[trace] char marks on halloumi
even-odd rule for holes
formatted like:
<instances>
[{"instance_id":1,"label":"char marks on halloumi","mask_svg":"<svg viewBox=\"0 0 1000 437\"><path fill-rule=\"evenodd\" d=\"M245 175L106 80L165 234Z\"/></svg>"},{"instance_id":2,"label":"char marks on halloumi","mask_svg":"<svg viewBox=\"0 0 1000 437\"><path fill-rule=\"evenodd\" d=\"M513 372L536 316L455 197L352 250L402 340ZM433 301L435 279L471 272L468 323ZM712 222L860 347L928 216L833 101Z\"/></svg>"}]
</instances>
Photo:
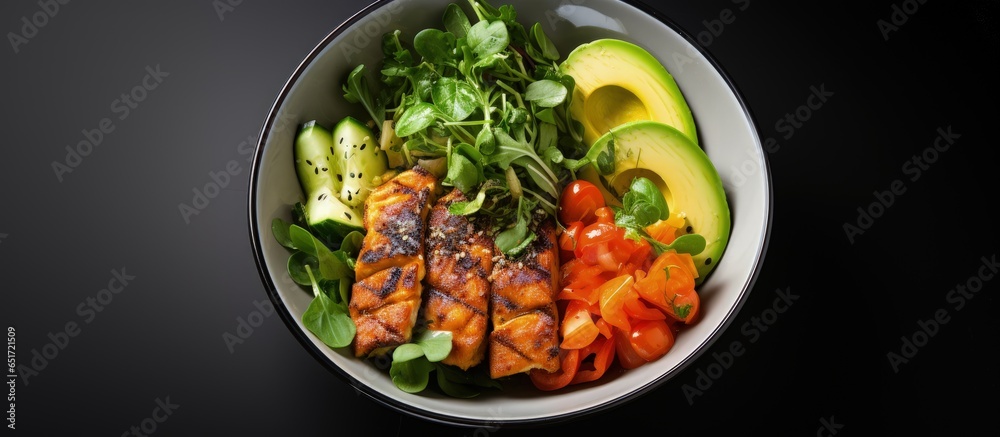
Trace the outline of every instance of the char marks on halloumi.
<instances>
[{"instance_id":1,"label":"char marks on halloumi","mask_svg":"<svg viewBox=\"0 0 1000 437\"><path fill-rule=\"evenodd\" d=\"M493 326L489 342L490 376L495 379L536 369L552 372L559 370L558 314L555 301L559 266L555 225L550 217L538 223L535 229L536 237L525 253L518 257L510 259L498 253L491 277L491 315Z\"/></svg>"},{"instance_id":2,"label":"char marks on halloumi","mask_svg":"<svg viewBox=\"0 0 1000 437\"><path fill-rule=\"evenodd\" d=\"M437 178L421 167L417 166L400 174L371 191L364 205L364 224L366 232L355 266L355 280L348 309L357 329L354 341L354 353L359 357L379 354L410 341L421 303L422 281L426 272L424 260L424 242L427 216L437 188Z\"/></svg>"},{"instance_id":3,"label":"char marks on halloumi","mask_svg":"<svg viewBox=\"0 0 1000 437\"><path fill-rule=\"evenodd\" d=\"M450 213L447 208L453 203L468 200L460 190L454 189L436 203L430 212L426 245L427 276L426 281L428 287L425 295L423 313L429 324L428 329L452 332L452 350L442 362L465 370L480 363L485 356L490 288L489 276L492 271L493 241L488 232L489 226L485 224L486 217L455 216Z\"/></svg>"},{"instance_id":4,"label":"char marks on halloumi","mask_svg":"<svg viewBox=\"0 0 1000 437\"><path fill-rule=\"evenodd\" d=\"M412 328L416 321L421 302L420 295L421 291L417 262L412 262L401 268L394 266L378 272L354 284L349 309L356 326L355 351L356 356L377 355L384 351L409 341Z\"/></svg>"}]
</instances>

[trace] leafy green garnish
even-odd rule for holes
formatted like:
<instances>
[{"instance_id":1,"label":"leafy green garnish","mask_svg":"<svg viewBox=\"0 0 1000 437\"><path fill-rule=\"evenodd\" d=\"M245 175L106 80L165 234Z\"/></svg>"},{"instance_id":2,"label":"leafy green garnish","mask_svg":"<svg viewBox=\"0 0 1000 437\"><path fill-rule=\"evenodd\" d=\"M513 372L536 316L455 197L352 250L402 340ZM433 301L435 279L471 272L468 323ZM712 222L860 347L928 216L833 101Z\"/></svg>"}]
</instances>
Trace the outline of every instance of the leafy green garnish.
<instances>
[{"instance_id":1,"label":"leafy green garnish","mask_svg":"<svg viewBox=\"0 0 1000 437\"><path fill-rule=\"evenodd\" d=\"M613 137L607 142L606 150L601 152L597 157L595 163L599 171L603 175L609 175L614 173L615 169L615 148L614 144L615 140Z\"/></svg>"},{"instance_id":2,"label":"leafy green garnish","mask_svg":"<svg viewBox=\"0 0 1000 437\"><path fill-rule=\"evenodd\" d=\"M622 207L613 207L615 214L615 225L625 229L625 236L637 241L644 239L650 243L658 254L671 250L681 253L688 253L695 256L700 253L706 248L706 240L700 234L686 234L676 238L671 244L664 244L651 237L644 229L658 221L669 218L669 209L664 196L658 187L649 178L637 177L632 182L629 189L622 198Z\"/></svg>"},{"instance_id":3,"label":"leafy green garnish","mask_svg":"<svg viewBox=\"0 0 1000 437\"><path fill-rule=\"evenodd\" d=\"M360 251L363 235L357 231L349 233L343 238L337 250L332 250L301 224L301 218L297 214L295 221L300 224L291 224L279 218L272 220L272 231L276 240L291 251L287 263L287 272L295 283L310 288L314 298L301 317L303 325L325 344L333 348L347 347L352 341L356 333L356 328L349 315L348 304L350 293L350 288L354 281L354 270L355 258Z\"/></svg>"},{"instance_id":4,"label":"leafy green garnish","mask_svg":"<svg viewBox=\"0 0 1000 437\"><path fill-rule=\"evenodd\" d=\"M398 346L394 350L392 356L392 362L389 373L392 380L398 389L411 393L416 393L424 390L429 382L430 373L436 369L433 363L443 360L450 353L453 334L449 331L440 331L424 330L415 337L412 342Z\"/></svg>"},{"instance_id":5,"label":"leafy green garnish","mask_svg":"<svg viewBox=\"0 0 1000 437\"><path fill-rule=\"evenodd\" d=\"M418 159L447 158L448 169L443 184L461 190L470 200L451 208L463 214L490 214L497 233L505 233L501 249L508 257L533 238L534 230L520 217L524 211L520 198L527 197L532 205L554 215L562 182L573 179L587 148L582 143L582 124L571 118L569 109L576 81L560 72L558 51L538 22L528 30L518 22L514 8L508 4L497 8L482 0L468 0L469 14L456 2L445 7L441 19L443 26L416 30L408 49L401 30L387 31L382 40L383 62L380 93L377 99L364 85L362 72L353 71L344 87L349 101L365 103L377 121L381 116L395 121L394 132L403 140L399 152L403 155L405 168L414 165ZM514 168L516 179L507 178L510 167ZM509 185L515 179L519 186Z\"/></svg>"},{"instance_id":6,"label":"leafy green garnish","mask_svg":"<svg viewBox=\"0 0 1000 437\"><path fill-rule=\"evenodd\" d=\"M518 202L516 221L514 226L499 233L496 237L495 244L501 251L510 256L517 256L525 250L535 238L535 234L529 231L529 225L531 221L532 212L535 206L534 201L526 197L521 197Z\"/></svg>"},{"instance_id":7,"label":"leafy green garnish","mask_svg":"<svg viewBox=\"0 0 1000 437\"><path fill-rule=\"evenodd\" d=\"M448 32L451 32L456 38L464 38L472 27L468 17L458 4L452 3L446 7L443 17L443 23Z\"/></svg>"},{"instance_id":8,"label":"leafy green garnish","mask_svg":"<svg viewBox=\"0 0 1000 437\"><path fill-rule=\"evenodd\" d=\"M466 39L466 43L470 48L477 58L481 59L500 52L506 48L510 41L505 23L498 21L492 21L482 20L473 25L469 30Z\"/></svg>"},{"instance_id":9,"label":"leafy green garnish","mask_svg":"<svg viewBox=\"0 0 1000 437\"><path fill-rule=\"evenodd\" d=\"M365 68L363 64L359 64L348 76L347 81L342 87L345 99L352 103L361 103L378 126L382 124L385 118L385 108L383 103L377 99L372 97L365 75Z\"/></svg>"},{"instance_id":10,"label":"leafy green garnish","mask_svg":"<svg viewBox=\"0 0 1000 437\"><path fill-rule=\"evenodd\" d=\"M289 230L290 224L279 218L274 218L272 221L272 233L279 244L288 249L295 250L296 248L294 244L293 244L289 235Z\"/></svg>"},{"instance_id":11,"label":"leafy green garnish","mask_svg":"<svg viewBox=\"0 0 1000 437\"><path fill-rule=\"evenodd\" d=\"M672 308L675 314L682 319L686 318L693 306L692 304L687 304L683 306L678 306L672 303Z\"/></svg>"},{"instance_id":12,"label":"leafy green garnish","mask_svg":"<svg viewBox=\"0 0 1000 437\"><path fill-rule=\"evenodd\" d=\"M333 348L339 348L348 346L355 336L356 328L349 314L346 302L336 302L328 297L326 293L320 288L313 274L310 266L306 265L305 269L311 281L314 298L302 316L302 324L327 345Z\"/></svg>"}]
</instances>

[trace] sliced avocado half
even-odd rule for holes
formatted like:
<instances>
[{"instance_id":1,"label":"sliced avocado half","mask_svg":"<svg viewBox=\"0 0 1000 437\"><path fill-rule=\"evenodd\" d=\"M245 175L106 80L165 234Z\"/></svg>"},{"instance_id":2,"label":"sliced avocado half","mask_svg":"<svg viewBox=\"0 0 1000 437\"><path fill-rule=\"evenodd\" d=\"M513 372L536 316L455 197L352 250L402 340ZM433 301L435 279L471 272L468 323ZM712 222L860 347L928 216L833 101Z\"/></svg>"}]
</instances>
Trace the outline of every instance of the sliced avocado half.
<instances>
[{"instance_id":1,"label":"sliced avocado half","mask_svg":"<svg viewBox=\"0 0 1000 437\"><path fill-rule=\"evenodd\" d=\"M654 121L645 120L629 122L613 128L595 142L587 156L595 165L587 165L577 175L603 188L609 204L620 204L619 200L635 177L645 177L656 183L663 193L671 213L679 213L685 218L688 228L682 231L701 234L707 242L705 250L693 257L699 273L696 282L700 284L714 268L722 256L729 239L731 222L727 198L717 169L703 150L680 131L666 124ZM611 148L614 152L614 168L604 174L600 173L596 163L601 153L608 153L608 144L613 141Z\"/></svg>"},{"instance_id":2,"label":"sliced avocado half","mask_svg":"<svg viewBox=\"0 0 1000 437\"><path fill-rule=\"evenodd\" d=\"M640 46L619 39L601 39L580 45L570 53L560 67L562 72L573 77L576 83L570 106L571 115L584 125L584 144L591 145L600 137L616 126L632 121L645 120L660 121L676 128L697 145L698 139L694 118L684 97L673 77L655 57Z\"/></svg>"}]
</instances>

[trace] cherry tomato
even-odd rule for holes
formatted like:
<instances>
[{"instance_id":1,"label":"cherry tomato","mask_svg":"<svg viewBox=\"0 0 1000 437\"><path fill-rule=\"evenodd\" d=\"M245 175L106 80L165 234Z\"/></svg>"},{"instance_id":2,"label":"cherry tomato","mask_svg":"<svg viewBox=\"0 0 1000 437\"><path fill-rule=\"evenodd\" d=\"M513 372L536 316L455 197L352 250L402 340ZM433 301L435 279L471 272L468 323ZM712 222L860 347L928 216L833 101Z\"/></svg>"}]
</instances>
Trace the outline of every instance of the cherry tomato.
<instances>
[{"instance_id":1,"label":"cherry tomato","mask_svg":"<svg viewBox=\"0 0 1000 437\"><path fill-rule=\"evenodd\" d=\"M561 222L565 224L581 221L587 224L592 223L595 219L595 212L597 209L605 206L604 198L598 187L591 183L584 180L576 180L569 183L563 190L559 202L558 215Z\"/></svg>"},{"instance_id":2,"label":"cherry tomato","mask_svg":"<svg viewBox=\"0 0 1000 437\"><path fill-rule=\"evenodd\" d=\"M653 361L663 356L670 350L674 343L674 333L668 324L662 320L645 320L634 324L629 336L629 341L636 354L647 361Z\"/></svg>"},{"instance_id":3,"label":"cherry tomato","mask_svg":"<svg viewBox=\"0 0 1000 437\"><path fill-rule=\"evenodd\" d=\"M597 209L594 214L598 223L605 223L614 224L614 212L612 208L604 206Z\"/></svg>"},{"instance_id":4,"label":"cherry tomato","mask_svg":"<svg viewBox=\"0 0 1000 437\"><path fill-rule=\"evenodd\" d=\"M576 257L583 258L586 250L589 248L596 250L596 246L601 243L606 243L616 239L622 239L625 232L613 224L597 222L584 227L576 244L575 253ZM596 264L596 257L595 262L587 263L592 265Z\"/></svg>"},{"instance_id":5,"label":"cherry tomato","mask_svg":"<svg viewBox=\"0 0 1000 437\"><path fill-rule=\"evenodd\" d=\"M667 314L682 322L686 324L692 324L699 314L700 306L700 297L696 292L690 291L685 294L675 294L670 310Z\"/></svg>"},{"instance_id":6,"label":"cherry tomato","mask_svg":"<svg viewBox=\"0 0 1000 437\"><path fill-rule=\"evenodd\" d=\"M630 333L625 333L615 327L613 334L616 348L616 356L620 365L625 369L633 369L641 366L648 362L637 353L631 344L630 339Z\"/></svg>"}]
</instances>

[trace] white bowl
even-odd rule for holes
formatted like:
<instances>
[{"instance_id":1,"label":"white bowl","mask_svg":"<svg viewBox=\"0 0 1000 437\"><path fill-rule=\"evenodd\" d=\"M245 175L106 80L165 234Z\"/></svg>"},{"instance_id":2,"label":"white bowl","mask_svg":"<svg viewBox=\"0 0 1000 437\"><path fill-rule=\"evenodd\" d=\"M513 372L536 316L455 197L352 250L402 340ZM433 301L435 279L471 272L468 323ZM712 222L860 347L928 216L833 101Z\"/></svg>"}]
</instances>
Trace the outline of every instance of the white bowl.
<instances>
[{"instance_id":1,"label":"white bowl","mask_svg":"<svg viewBox=\"0 0 1000 437\"><path fill-rule=\"evenodd\" d=\"M381 59L380 41L382 33L398 28L408 37L427 27L442 28L441 15L449 0L400 0L375 2L332 31L302 62L281 90L263 126L255 154L249 190L249 226L257 264L267 292L284 321L310 353L360 391L390 407L425 419L459 425L526 424L564 420L619 404L654 388L677 375L707 349L731 323L751 290L766 249L772 212L770 175L756 125L738 90L717 64L693 43L694 39L668 20L639 3L604 0L509 0L525 27L539 21L564 57L578 44L605 37L625 39L646 48L670 70L695 116L701 144L718 169L726 191L733 219L729 245L717 266L700 289L702 320L680 332L672 349L656 362L610 376L590 385L573 386L559 392L541 392L530 386L505 386L504 391L488 391L474 399L452 399L431 390L411 395L396 388L388 376L387 366L355 358L348 350L332 350L305 329L299 319L313 297L290 279L285 268L289 253L271 234L271 222L276 216L291 221L291 206L301 198L301 191L294 171L292 147L296 126L313 118L328 127L346 115L365 116L360 106L345 103L340 87L349 70L361 62L375 72ZM465 9L467 2L457 0Z\"/></svg>"}]
</instances>

